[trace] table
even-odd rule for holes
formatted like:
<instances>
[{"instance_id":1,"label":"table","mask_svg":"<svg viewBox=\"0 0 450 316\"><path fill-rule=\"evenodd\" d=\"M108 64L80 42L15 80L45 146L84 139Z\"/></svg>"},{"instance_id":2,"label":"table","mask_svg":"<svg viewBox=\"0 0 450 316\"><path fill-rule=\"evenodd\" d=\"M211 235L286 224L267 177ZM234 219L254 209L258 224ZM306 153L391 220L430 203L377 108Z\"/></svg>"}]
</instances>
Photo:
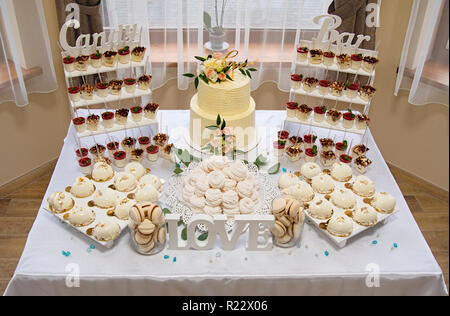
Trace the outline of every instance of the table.
<instances>
[{"instance_id":1,"label":"table","mask_svg":"<svg viewBox=\"0 0 450 316\"><path fill-rule=\"evenodd\" d=\"M157 255L148 257L139 255L131 248L129 235L126 231L118 238L113 249L105 249L100 246L90 250L92 241L69 227L58 222L56 218L43 209L46 197L55 191L64 189L79 174L73 153L75 142L71 125L52 178L14 275L4 295L258 295L446 295L447 291L442 272L431 252L412 215L371 134L367 132L368 146L371 150L369 156L374 162L367 174L375 182L377 189L389 192L396 197L399 211L388 219L388 223L373 228L350 240L345 248L339 249L312 225L305 224L300 246L289 249L274 248L271 252L248 252L244 250L245 236L241 236L236 249L227 252L218 247L208 251L170 251L166 249ZM167 123L170 132L171 140L177 147L188 148L183 135L189 120L189 111L164 111L163 129ZM285 111L256 111L257 126L272 126L272 132L266 137L262 137L258 149L249 154L249 162L259 153L265 153L270 146L269 138L278 130L285 115ZM155 174L167 179L172 172L174 165L159 158L157 165L152 165L146 160L144 164L152 168ZM290 163L283 158L282 166L288 172L299 170L302 162ZM326 137L330 130L314 128L319 137ZM360 140L361 135L346 135L353 144ZM79 287L73 287L73 276L80 275ZM296 134L299 125L289 125L285 127ZM343 132L332 131L332 136L343 137ZM71 251L69 256L62 255L62 251ZM370 286L378 279L379 287ZM309 127L303 127L301 133L305 134ZM100 136L96 136L96 141L103 142ZM265 168L272 166L271 161Z\"/></svg>"}]
</instances>

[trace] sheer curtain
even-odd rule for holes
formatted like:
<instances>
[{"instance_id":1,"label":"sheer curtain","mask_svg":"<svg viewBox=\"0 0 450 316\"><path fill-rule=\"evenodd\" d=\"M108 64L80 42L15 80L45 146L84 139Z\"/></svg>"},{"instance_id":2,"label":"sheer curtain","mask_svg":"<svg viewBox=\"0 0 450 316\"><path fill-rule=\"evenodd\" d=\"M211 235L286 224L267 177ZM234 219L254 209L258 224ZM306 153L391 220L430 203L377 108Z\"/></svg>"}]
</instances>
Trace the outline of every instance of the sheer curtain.
<instances>
[{"instance_id":1,"label":"sheer curtain","mask_svg":"<svg viewBox=\"0 0 450 316\"><path fill-rule=\"evenodd\" d=\"M53 65L46 23L41 1L37 0L22 1L0 0L0 103L11 101L15 102L19 106L24 106L28 104L28 94L37 92L41 93L54 91L57 87L57 82Z\"/></svg>"},{"instance_id":2,"label":"sheer curtain","mask_svg":"<svg viewBox=\"0 0 450 316\"><path fill-rule=\"evenodd\" d=\"M259 71L253 74L252 89L256 89L261 83L269 81L276 82L280 90L289 91L289 76L291 72L291 62L296 54L294 48L306 30L310 31L319 28L311 21L314 16L326 13L331 0L218 0L218 14L220 18L222 3L226 4L223 16L223 27L225 31L225 41L230 45L228 50L237 49L240 54L234 59L243 61L247 58ZM103 4L104 22L105 26L116 26L120 24L136 23L151 31L143 33L142 41L149 45L151 70L152 70L152 88L161 87L169 79L176 78L180 89L188 89L190 79L181 75L187 72L195 72L197 67L194 56L199 55L207 55L210 51L203 46L209 39L209 33L203 27L203 12L207 11L215 22L215 0L104 0Z\"/></svg>"},{"instance_id":3,"label":"sheer curtain","mask_svg":"<svg viewBox=\"0 0 450 316\"><path fill-rule=\"evenodd\" d=\"M448 75L449 65L448 41L449 31L449 0L414 0L404 44L394 94L398 95L399 90L410 90L409 103L416 105L422 105L434 103L449 105Z\"/></svg>"}]
</instances>

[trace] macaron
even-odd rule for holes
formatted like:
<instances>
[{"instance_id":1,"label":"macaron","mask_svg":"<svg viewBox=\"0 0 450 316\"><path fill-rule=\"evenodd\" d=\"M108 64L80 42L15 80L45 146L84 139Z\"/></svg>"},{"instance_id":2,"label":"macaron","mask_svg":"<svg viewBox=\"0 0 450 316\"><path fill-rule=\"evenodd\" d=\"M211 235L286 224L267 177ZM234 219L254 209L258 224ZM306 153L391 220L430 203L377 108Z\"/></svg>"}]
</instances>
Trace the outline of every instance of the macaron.
<instances>
[{"instance_id":1,"label":"macaron","mask_svg":"<svg viewBox=\"0 0 450 316\"><path fill-rule=\"evenodd\" d=\"M146 219L142 222L142 223L138 225L137 229L141 234L146 235L150 235L154 232L156 227L150 220Z\"/></svg>"},{"instance_id":2,"label":"macaron","mask_svg":"<svg viewBox=\"0 0 450 316\"><path fill-rule=\"evenodd\" d=\"M165 243L166 239L166 231L165 227L161 227L158 231L157 238L158 242L162 244Z\"/></svg>"},{"instance_id":3,"label":"macaron","mask_svg":"<svg viewBox=\"0 0 450 316\"><path fill-rule=\"evenodd\" d=\"M142 245L138 245L140 250L145 253L149 253L153 250L155 246L155 242L153 240L149 240L151 241L147 244Z\"/></svg>"},{"instance_id":4,"label":"macaron","mask_svg":"<svg viewBox=\"0 0 450 316\"><path fill-rule=\"evenodd\" d=\"M277 198L272 201L272 211L274 214L278 214L285 210L286 206L286 200L282 198Z\"/></svg>"},{"instance_id":5,"label":"macaron","mask_svg":"<svg viewBox=\"0 0 450 316\"><path fill-rule=\"evenodd\" d=\"M160 226L164 224L164 219L162 209L158 206L154 208L151 213L151 220L155 225Z\"/></svg>"},{"instance_id":6,"label":"macaron","mask_svg":"<svg viewBox=\"0 0 450 316\"><path fill-rule=\"evenodd\" d=\"M285 244L289 242L289 240L290 242L292 238L287 232L286 234L279 238L276 238L276 241L280 244Z\"/></svg>"},{"instance_id":7,"label":"macaron","mask_svg":"<svg viewBox=\"0 0 450 316\"><path fill-rule=\"evenodd\" d=\"M278 221L284 225L284 226L288 228L289 227L293 224L291 222L288 218L288 217L283 215L278 217Z\"/></svg>"},{"instance_id":8,"label":"macaron","mask_svg":"<svg viewBox=\"0 0 450 316\"><path fill-rule=\"evenodd\" d=\"M136 205L132 207L129 214L130 219L135 223L139 224L140 223L145 219L145 216L143 211L140 205Z\"/></svg>"},{"instance_id":9,"label":"macaron","mask_svg":"<svg viewBox=\"0 0 450 316\"><path fill-rule=\"evenodd\" d=\"M274 236L278 238L278 237L282 237L286 232L286 230L285 226L281 223L277 221L275 221L273 226L270 227L270 230Z\"/></svg>"},{"instance_id":10,"label":"macaron","mask_svg":"<svg viewBox=\"0 0 450 316\"><path fill-rule=\"evenodd\" d=\"M138 245L145 245L149 243L152 239L153 236L151 235L144 235L139 232L139 231L136 231L135 235L134 233L134 239Z\"/></svg>"}]
</instances>

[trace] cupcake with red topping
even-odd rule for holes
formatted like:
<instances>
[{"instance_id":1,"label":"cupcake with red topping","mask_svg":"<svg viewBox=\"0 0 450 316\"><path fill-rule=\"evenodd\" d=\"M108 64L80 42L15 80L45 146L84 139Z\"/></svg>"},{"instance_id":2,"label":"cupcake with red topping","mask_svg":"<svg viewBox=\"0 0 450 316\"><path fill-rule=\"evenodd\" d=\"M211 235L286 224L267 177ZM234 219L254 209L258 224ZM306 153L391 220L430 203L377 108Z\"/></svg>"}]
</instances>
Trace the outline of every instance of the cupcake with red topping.
<instances>
[{"instance_id":1,"label":"cupcake with red topping","mask_svg":"<svg viewBox=\"0 0 450 316\"><path fill-rule=\"evenodd\" d=\"M349 129L353 128L355 119L355 114L353 114L351 109L348 109L348 112L344 113L343 116L343 120L342 124L343 128L348 129Z\"/></svg>"},{"instance_id":2,"label":"cupcake with red topping","mask_svg":"<svg viewBox=\"0 0 450 316\"><path fill-rule=\"evenodd\" d=\"M323 59L323 53L321 49L314 49L310 50L310 63L313 64L321 64Z\"/></svg>"},{"instance_id":3,"label":"cupcake with red topping","mask_svg":"<svg viewBox=\"0 0 450 316\"><path fill-rule=\"evenodd\" d=\"M349 55L345 54L341 54L337 56L337 62L339 69L343 70L348 69L351 67L351 58Z\"/></svg>"},{"instance_id":4,"label":"cupcake with red topping","mask_svg":"<svg viewBox=\"0 0 450 316\"><path fill-rule=\"evenodd\" d=\"M352 161L352 157L346 154L341 154L339 157L339 161L346 164L350 164Z\"/></svg>"},{"instance_id":5,"label":"cupcake with red topping","mask_svg":"<svg viewBox=\"0 0 450 316\"><path fill-rule=\"evenodd\" d=\"M319 83L319 93L322 95L328 95L330 91L331 82L328 80L320 80Z\"/></svg>"},{"instance_id":6,"label":"cupcake with red topping","mask_svg":"<svg viewBox=\"0 0 450 316\"><path fill-rule=\"evenodd\" d=\"M80 88L77 86L72 86L68 88L68 93L71 101L76 102L80 101Z\"/></svg>"},{"instance_id":7,"label":"cupcake with red topping","mask_svg":"<svg viewBox=\"0 0 450 316\"><path fill-rule=\"evenodd\" d=\"M155 103L149 103L145 106L144 110L144 114L147 119L154 120L156 117L157 110L159 109L159 104Z\"/></svg>"},{"instance_id":8,"label":"cupcake with red topping","mask_svg":"<svg viewBox=\"0 0 450 316\"><path fill-rule=\"evenodd\" d=\"M297 102L287 102L286 105L287 117L293 118L296 117L297 112L298 104Z\"/></svg>"},{"instance_id":9,"label":"cupcake with red topping","mask_svg":"<svg viewBox=\"0 0 450 316\"><path fill-rule=\"evenodd\" d=\"M136 88L136 79L132 78L125 78L124 81L125 88L126 92L131 94L135 92Z\"/></svg>"},{"instance_id":10,"label":"cupcake with red topping","mask_svg":"<svg viewBox=\"0 0 450 316\"><path fill-rule=\"evenodd\" d=\"M116 151L113 156L114 158L114 162L117 167L122 168L126 166L127 160L126 159L127 155L125 151Z\"/></svg>"},{"instance_id":11,"label":"cupcake with red topping","mask_svg":"<svg viewBox=\"0 0 450 316\"><path fill-rule=\"evenodd\" d=\"M81 55L77 57L75 61L75 69L79 71L86 71L89 61L89 56L83 55Z\"/></svg>"},{"instance_id":12,"label":"cupcake with red topping","mask_svg":"<svg viewBox=\"0 0 450 316\"><path fill-rule=\"evenodd\" d=\"M273 142L274 154L279 157L281 157L283 155L285 147L286 147L286 142L284 141L278 140Z\"/></svg>"},{"instance_id":13,"label":"cupcake with red topping","mask_svg":"<svg viewBox=\"0 0 450 316\"><path fill-rule=\"evenodd\" d=\"M156 161L158 159L159 147L155 145L151 145L146 148L147 155L147 159L150 161Z\"/></svg>"},{"instance_id":14,"label":"cupcake with red topping","mask_svg":"<svg viewBox=\"0 0 450 316\"><path fill-rule=\"evenodd\" d=\"M306 148L305 151L305 160L306 162L310 162L312 163L316 161L317 155L318 154L317 147L315 144L312 148Z\"/></svg>"},{"instance_id":15,"label":"cupcake with red topping","mask_svg":"<svg viewBox=\"0 0 450 316\"><path fill-rule=\"evenodd\" d=\"M316 88L318 83L318 79L312 77L308 77L304 79L303 84L303 89L308 93L312 93Z\"/></svg>"},{"instance_id":16,"label":"cupcake with red topping","mask_svg":"<svg viewBox=\"0 0 450 316\"><path fill-rule=\"evenodd\" d=\"M286 155L290 162L295 162L299 160L300 159L303 152L303 151L300 146L296 145L291 145L286 148Z\"/></svg>"},{"instance_id":17,"label":"cupcake with red topping","mask_svg":"<svg viewBox=\"0 0 450 316\"><path fill-rule=\"evenodd\" d=\"M83 133L86 129L86 125L85 123L86 121L84 117L77 117L72 120L76 131L78 133Z\"/></svg>"},{"instance_id":18,"label":"cupcake with red topping","mask_svg":"<svg viewBox=\"0 0 450 316\"><path fill-rule=\"evenodd\" d=\"M291 88L295 90L297 90L301 88L302 81L303 79L303 75L299 74L292 74L291 77Z\"/></svg>"},{"instance_id":19,"label":"cupcake with red topping","mask_svg":"<svg viewBox=\"0 0 450 316\"><path fill-rule=\"evenodd\" d=\"M87 129L91 131L96 131L98 130L98 126L100 119L100 117L99 116L95 114L92 114L88 116L86 120Z\"/></svg>"},{"instance_id":20,"label":"cupcake with red topping","mask_svg":"<svg viewBox=\"0 0 450 316\"><path fill-rule=\"evenodd\" d=\"M102 122L104 127L108 129L113 127L114 125L114 113L109 111L108 111L101 113L102 118Z\"/></svg>"},{"instance_id":21,"label":"cupcake with red topping","mask_svg":"<svg viewBox=\"0 0 450 316\"><path fill-rule=\"evenodd\" d=\"M118 54L119 60L120 63L125 64L129 63L130 59L130 51L129 46L126 46L118 50Z\"/></svg>"},{"instance_id":22,"label":"cupcake with red topping","mask_svg":"<svg viewBox=\"0 0 450 316\"><path fill-rule=\"evenodd\" d=\"M114 153L119 150L119 143L116 141L111 142L107 143L107 146L109 157L113 157Z\"/></svg>"},{"instance_id":23,"label":"cupcake with red topping","mask_svg":"<svg viewBox=\"0 0 450 316\"><path fill-rule=\"evenodd\" d=\"M314 109L314 115L313 117L315 122L320 123L324 121L326 110L327 112L327 107L325 106L316 106Z\"/></svg>"},{"instance_id":24,"label":"cupcake with red topping","mask_svg":"<svg viewBox=\"0 0 450 316\"><path fill-rule=\"evenodd\" d=\"M317 136L310 134L306 134L308 135L304 135L303 141L304 139L304 144L305 150L309 148L312 148L315 144L317 137Z\"/></svg>"},{"instance_id":25,"label":"cupcake with red topping","mask_svg":"<svg viewBox=\"0 0 450 316\"><path fill-rule=\"evenodd\" d=\"M75 151L77 157L79 158L83 158L88 156L89 152L87 148L80 148Z\"/></svg>"},{"instance_id":26,"label":"cupcake with red topping","mask_svg":"<svg viewBox=\"0 0 450 316\"><path fill-rule=\"evenodd\" d=\"M142 61L145 54L146 47L138 46L134 48L131 53L131 57L133 62L140 62Z\"/></svg>"},{"instance_id":27,"label":"cupcake with red topping","mask_svg":"<svg viewBox=\"0 0 450 316\"><path fill-rule=\"evenodd\" d=\"M151 75L144 75L138 78L138 88L141 90L146 90L150 89L150 85L152 77Z\"/></svg>"},{"instance_id":28,"label":"cupcake with red topping","mask_svg":"<svg viewBox=\"0 0 450 316\"><path fill-rule=\"evenodd\" d=\"M90 57L90 62L92 67L96 68L100 68L102 64L102 63L101 59L102 55L99 51L100 50L96 50L96 52L91 54Z\"/></svg>"},{"instance_id":29,"label":"cupcake with red topping","mask_svg":"<svg viewBox=\"0 0 450 316\"><path fill-rule=\"evenodd\" d=\"M334 108L332 109L327 111L327 121L330 125L335 126L337 125L339 121L342 116L342 113L336 109Z\"/></svg>"},{"instance_id":30,"label":"cupcake with red topping","mask_svg":"<svg viewBox=\"0 0 450 316\"><path fill-rule=\"evenodd\" d=\"M135 122L140 122L142 120L143 114L143 110L141 106L135 106L130 109L132 120Z\"/></svg>"},{"instance_id":31,"label":"cupcake with red topping","mask_svg":"<svg viewBox=\"0 0 450 316\"><path fill-rule=\"evenodd\" d=\"M313 109L307 105L305 104L303 104L299 106L297 112L297 117L300 121L304 122L308 120Z\"/></svg>"},{"instance_id":32,"label":"cupcake with red topping","mask_svg":"<svg viewBox=\"0 0 450 316\"><path fill-rule=\"evenodd\" d=\"M362 64L363 56L362 54L352 54L351 57L351 68L354 70L358 70L360 69Z\"/></svg>"},{"instance_id":33,"label":"cupcake with red topping","mask_svg":"<svg viewBox=\"0 0 450 316\"><path fill-rule=\"evenodd\" d=\"M83 84L81 87L81 96L86 100L92 100L93 98L94 92L94 88L92 85L88 84Z\"/></svg>"},{"instance_id":34,"label":"cupcake with red topping","mask_svg":"<svg viewBox=\"0 0 450 316\"><path fill-rule=\"evenodd\" d=\"M370 123L370 118L366 115L362 114L358 114L356 118L356 128L360 130L363 130L367 128L368 126L369 121Z\"/></svg>"},{"instance_id":35,"label":"cupcake with red topping","mask_svg":"<svg viewBox=\"0 0 450 316\"><path fill-rule=\"evenodd\" d=\"M63 58L63 62L65 71L70 72L75 70L75 58L69 55Z\"/></svg>"},{"instance_id":36,"label":"cupcake with red topping","mask_svg":"<svg viewBox=\"0 0 450 316\"><path fill-rule=\"evenodd\" d=\"M365 56L363 59L362 66L365 71L370 73L374 71L377 64L378 64L379 60L375 57L369 56Z\"/></svg>"},{"instance_id":37,"label":"cupcake with red topping","mask_svg":"<svg viewBox=\"0 0 450 316\"><path fill-rule=\"evenodd\" d=\"M98 96L104 98L108 96L108 91L109 83L107 82L99 82L96 84L96 88L97 94Z\"/></svg>"},{"instance_id":38,"label":"cupcake with red topping","mask_svg":"<svg viewBox=\"0 0 450 316\"><path fill-rule=\"evenodd\" d=\"M144 150L150 145L150 138L146 136L143 136L138 138L139 147Z\"/></svg>"},{"instance_id":39,"label":"cupcake with red topping","mask_svg":"<svg viewBox=\"0 0 450 316\"><path fill-rule=\"evenodd\" d=\"M326 66L332 66L334 63L335 53L332 52L332 51L328 51L323 53L323 64Z\"/></svg>"},{"instance_id":40,"label":"cupcake with red topping","mask_svg":"<svg viewBox=\"0 0 450 316\"><path fill-rule=\"evenodd\" d=\"M335 163L336 159L336 154L332 151L322 151L320 156L320 160L323 166L326 167L332 166Z\"/></svg>"},{"instance_id":41,"label":"cupcake with red topping","mask_svg":"<svg viewBox=\"0 0 450 316\"><path fill-rule=\"evenodd\" d=\"M352 99L356 98L358 94L359 89L359 85L358 83L354 83L348 82L346 86L346 94L347 98Z\"/></svg>"},{"instance_id":42,"label":"cupcake with red topping","mask_svg":"<svg viewBox=\"0 0 450 316\"><path fill-rule=\"evenodd\" d=\"M306 62L308 57L308 53L309 51L308 47L298 47L297 50L297 61L300 62Z\"/></svg>"},{"instance_id":43,"label":"cupcake with red topping","mask_svg":"<svg viewBox=\"0 0 450 316\"><path fill-rule=\"evenodd\" d=\"M107 67L113 67L115 64L117 56L117 52L115 51L105 51L102 56L102 64Z\"/></svg>"},{"instance_id":44,"label":"cupcake with red topping","mask_svg":"<svg viewBox=\"0 0 450 316\"><path fill-rule=\"evenodd\" d=\"M348 147L348 143L345 139L343 142L337 142L335 145L336 152L337 156L340 156L346 152Z\"/></svg>"},{"instance_id":45,"label":"cupcake with red topping","mask_svg":"<svg viewBox=\"0 0 450 316\"><path fill-rule=\"evenodd\" d=\"M81 173L85 174L86 175L91 173L92 171L92 163L91 159L87 157L84 157L80 159L79 158L78 162L80 169Z\"/></svg>"}]
</instances>

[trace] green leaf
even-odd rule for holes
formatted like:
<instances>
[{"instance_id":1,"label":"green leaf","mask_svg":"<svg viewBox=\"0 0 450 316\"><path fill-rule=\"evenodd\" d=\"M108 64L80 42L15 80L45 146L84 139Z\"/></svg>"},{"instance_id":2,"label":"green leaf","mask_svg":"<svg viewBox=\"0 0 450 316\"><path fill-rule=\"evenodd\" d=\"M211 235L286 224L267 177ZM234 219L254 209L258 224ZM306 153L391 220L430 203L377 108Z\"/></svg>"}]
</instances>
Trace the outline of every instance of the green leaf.
<instances>
[{"instance_id":1,"label":"green leaf","mask_svg":"<svg viewBox=\"0 0 450 316\"><path fill-rule=\"evenodd\" d=\"M248 165L250 163L246 160L243 160L244 164Z\"/></svg>"},{"instance_id":2,"label":"green leaf","mask_svg":"<svg viewBox=\"0 0 450 316\"><path fill-rule=\"evenodd\" d=\"M181 236L182 240L186 241L187 239L187 227L183 228L183 229L181 233Z\"/></svg>"},{"instance_id":3,"label":"green leaf","mask_svg":"<svg viewBox=\"0 0 450 316\"><path fill-rule=\"evenodd\" d=\"M206 150L210 151L212 148L211 144L208 144L201 148L202 150Z\"/></svg>"},{"instance_id":4,"label":"green leaf","mask_svg":"<svg viewBox=\"0 0 450 316\"><path fill-rule=\"evenodd\" d=\"M250 72L247 70L246 69L246 73L249 78L252 79Z\"/></svg>"},{"instance_id":5,"label":"green leaf","mask_svg":"<svg viewBox=\"0 0 450 316\"><path fill-rule=\"evenodd\" d=\"M209 82L205 74L201 74L199 75L200 79L201 79L207 84L209 84Z\"/></svg>"},{"instance_id":6,"label":"green leaf","mask_svg":"<svg viewBox=\"0 0 450 316\"><path fill-rule=\"evenodd\" d=\"M206 233L202 233L198 238L198 240L203 241L207 239L208 237L208 232L204 232Z\"/></svg>"},{"instance_id":7,"label":"green leaf","mask_svg":"<svg viewBox=\"0 0 450 316\"><path fill-rule=\"evenodd\" d=\"M236 150L235 148L234 153L238 155L245 154L245 152L240 150ZM247 163L248 165L248 160Z\"/></svg>"},{"instance_id":8,"label":"green leaf","mask_svg":"<svg viewBox=\"0 0 450 316\"><path fill-rule=\"evenodd\" d=\"M196 58L198 60L203 62L207 60L203 57L199 56L194 56L194 58Z\"/></svg>"},{"instance_id":9,"label":"green leaf","mask_svg":"<svg viewBox=\"0 0 450 316\"><path fill-rule=\"evenodd\" d=\"M211 17L208 12L204 11L203 14L203 21L205 26L208 30L211 29Z\"/></svg>"},{"instance_id":10,"label":"green leaf","mask_svg":"<svg viewBox=\"0 0 450 316\"><path fill-rule=\"evenodd\" d=\"M246 72L241 68L239 68L240 72L245 76L246 76Z\"/></svg>"},{"instance_id":11,"label":"green leaf","mask_svg":"<svg viewBox=\"0 0 450 316\"><path fill-rule=\"evenodd\" d=\"M267 163L267 159L264 155L260 154L257 158L255 163L257 162L259 164L263 165Z\"/></svg>"},{"instance_id":12,"label":"green leaf","mask_svg":"<svg viewBox=\"0 0 450 316\"><path fill-rule=\"evenodd\" d=\"M223 130L226 126L226 121L224 120L223 119L221 129Z\"/></svg>"},{"instance_id":13,"label":"green leaf","mask_svg":"<svg viewBox=\"0 0 450 316\"><path fill-rule=\"evenodd\" d=\"M183 171L181 168L177 167L173 172L177 175L182 173Z\"/></svg>"},{"instance_id":14,"label":"green leaf","mask_svg":"<svg viewBox=\"0 0 450 316\"><path fill-rule=\"evenodd\" d=\"M183 76L192 78L196 76L195 75L191 73L186 73L184 74L183 75Z\"/></svg>"},{"instance_id":15,"label":"green leaf","mask_svg":"<svg viewBox=\"0 0 450 316\"><path fill-rule=\"evenodd\" d=\"M165 208L161 211L163 211L164 215L171 214L171 211L169 209Z\"/></svg>"},{"instance_id":16,"label":"green leaf","mask_svg":"<svg viewBox=\"0 0 450 316\"><path fill-rule=\"evenodd\" d=\"M196 77L194 82L195 88L196 90L198 88L199 80L199 79L200 78Z\"/></svg>"},{"instance_id":17,"label":"green leaf","mask_svg":"<svg viewBox=\"0 0 450 316\"><path fill-rule=\"evenodd\" d=\"M205 128L212 130L217 130L218 128L218 126L212 125L208 126Z\"/></svg>"},{"instance_id":18,"label":"green leaf","mask_svg":"<svg viewBox=\"0 0 450 316\"><path fill-rule=\"evenodd\" d=\"M178 227L182 225L183 225L183 221L181 220L180 219L177 223L177 225Z\"/></svg>"},{"instance_id":19,"label":"green leaf","mask_svg":"<svg viewBox=\"0 0 450 316\"><path fill-rule=\"evenodd\" d=\"M254 68L248 68L247 70L253 72L258 70Z\"/></svg>"},{"instance_id":20,"label":"green leaf","mask_svg":"<svg viewBox=\"0 0 450 316\"><path fill-rule=\"evenodd\" d=\"M231 81L233 81L233 79L227 74L226 73L226 78Z\"/></svg>"},{"instance_id":21,"label":"green leaf","mask_svg":"<svg viewBox=\"0 0 450 316\"><path fill-rule=\"evenodd\" d=\"M216 123L218 127L221 123L221 118L219 113L217 116Z\"/></svg>"},{"instance_id":22,"label":"green leaf","mask_svg":"<svg viewBox=\"0 0 450 316\"><path fill-rule=\"evenodd\" d=\"M212 55L210 53L207 57L207 59L211 59L212 57Z\"/></svg>"},{"instance_id":23,"label":"green leaf","mask_svg":"<svg viewBox=\"0 0 450 316\"><path fill-rule=\"evenodd\" d=\"M278 163L269 168L268 173L269 174L273 175L274 174L278 173L280 169L280 164L278 161Z\"/></svg>"}]
</instances>

